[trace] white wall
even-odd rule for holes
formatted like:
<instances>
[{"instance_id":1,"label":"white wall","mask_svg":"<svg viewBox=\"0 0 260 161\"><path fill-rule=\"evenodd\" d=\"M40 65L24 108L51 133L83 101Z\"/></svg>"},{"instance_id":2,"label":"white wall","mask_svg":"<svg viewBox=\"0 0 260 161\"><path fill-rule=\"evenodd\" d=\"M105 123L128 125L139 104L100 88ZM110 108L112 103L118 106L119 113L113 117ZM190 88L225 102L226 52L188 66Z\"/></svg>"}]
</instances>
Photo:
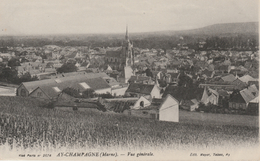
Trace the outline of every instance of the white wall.
<instances>
[{"instance_id":1,"label":"white wall","mask_svg":"<svg viewBox=\"0 0 260 161\"><path fill-rule=\"evenodd\" d=\"M126 90L127 90L128 87L127 86L125 87L112 89L111 94L114 96L115 93L117 97L118 96L122 95L123 96L124 95Z\"/></svg>"},{"instance_id":2,"label":"white wall","mask_svg":"<svg viewBox=\"0 0 260 161\"><path fill-rule=\"evenodd\" d=\"M179 122L179 104L172 96L168 95L166 99L161 106L159 110L159 120L162 121Z\"/></svg>"},{"instance_id":3,"label":"white wall","mask_svg":"<svg viewBox=\"0 0 260 161\"><path fill-rule=\"evenodd\" d=\"M128 81L131 77L133 75L133 71L131 67L127 66L124 68L125 76L125 83L128 83Z\"/></svg>"},{"instance_id":4,"label":"white wall","mask_svg":"<svg viewBox=\"0 0 260 161\"><path fill-rule=\"evenodd\" d=\"M16 88L8 87L1 87L0 85L0 96L16 96Z\"/></svg>"},{"instance_id":5,"label":"white wall","mask_svg":"<svg viewBox=\"0 0 260 161\"><path fill-rule=\"evenodd\" d=\"M139 98L139 100L137 100L133 107L133 109L140 109L141 107L140 106L140 102L143 101L144 103L144 107L146 107L152 104L147 100L147 99L142 96L142 97Z\"/></svg>"},{"instance_id":6,"label":"white wall","mask_svg":"<svg viewBox=\"0 0 260 161\"><path fill-rule=\"evenodd\" d=\"M95 93L100 94L111 93L111 88L107 88L103 89L95 90Z\"/></svg>"},{"instance_id":7,"label":"white wall","mask_svg":"<svg viewBox=\"0 0 260 161\"><path fill-rule=\"evenodd\" d=\"M160 90L158 86L155 85L152 91L151 90L151 94L152 98L161 98Z\"/></svg>"}]
</instances>

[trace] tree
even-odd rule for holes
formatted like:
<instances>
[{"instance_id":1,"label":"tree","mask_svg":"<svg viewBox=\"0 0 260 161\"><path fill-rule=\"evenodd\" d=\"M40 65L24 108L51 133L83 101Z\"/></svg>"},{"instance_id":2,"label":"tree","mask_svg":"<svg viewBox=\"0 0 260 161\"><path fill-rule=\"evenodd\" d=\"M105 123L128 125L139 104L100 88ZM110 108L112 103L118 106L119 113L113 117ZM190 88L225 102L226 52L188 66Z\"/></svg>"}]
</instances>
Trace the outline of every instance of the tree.
<instances>
[{"instance_id":1,"label":"tree","mask_svg":"<svg viewBox=\"0 0 260 161\"><path fill-rule=\"evenodd\" d=\"M1 80L7 82L14 83L16 79L20 79L18 77L18 73L16 69L12 68L9 68L7 67L2 69L2 73L0 75Z\"/></svg>"},{"instance_id":2,"label":"tree","mask_svg":"<svg viewBox=\"0 0 260 161\"><path fill-rule=\"evenodd\" d=\"M68 87L64 89L61 91L67 94L76 98L82 97L81 96L79 93L79 91L73 88Z\"/></svg>"},{"instance_id":3,"label":"tree","mask_svg":"<svg viewBox=\"0 0 260 161\"><path fill-rule=\"evenodd\" d=\"M153 74L149 68L148 68L145 70L146 76L153 78Z\"/></svg>"},{"instance_id":4,"label":"tree","mask_svg":"<svg viewBox=\"0 0 260 161\"><path fill-rule=\"evenodd\" d=\"M183 73L184 74L180 74L179 79L178 85L180 86L187 87L193 87L193 80L188 76Z\"/></svg>"},{"instance_id":5,"label":"tree","mask_svg":"<svg viewBox=\"0 0 260 161\"><path fill-rule=\"evenodd\" d=\"M85 98L93 98L95 95L95 91L94 90L90 88L91 89L88 89L84 91L83 90L82 97Z\"/></svg>"},{"instance_id":6,"label":"tree","mask_svg":"<svg viewBox=\"0 0 260 161\"><path fill-rule=\"evenodd\" d=\"M16 79L17 83L15 84L19 84L23 82L35 81L38 80L37 76L33 76L33 78L29 72L27 72L21 76L17 81Z\"/></svg>"},{"instance_id":7,"label":"tree","mask_svg":"<svg viewBox=\"0 0 260 161\"><path fill-rule=\"evenodd\" d=\"M20 63L18 58L11 58L8 62L8 66L12 68L18 66L20 66Z\"/></svg>"},{"instance_id":8,"label":"tree","mask_svg":"<svg viewBox=\"0 0 260 161\"><path fill-rule=\"evenodd\" d=\"M56 72L61 73L76 72L77 70L77 66L76 68L75 64L71 63L64 63L61 67L56 70L58 71Z\"/></svg>"}]
</instances>

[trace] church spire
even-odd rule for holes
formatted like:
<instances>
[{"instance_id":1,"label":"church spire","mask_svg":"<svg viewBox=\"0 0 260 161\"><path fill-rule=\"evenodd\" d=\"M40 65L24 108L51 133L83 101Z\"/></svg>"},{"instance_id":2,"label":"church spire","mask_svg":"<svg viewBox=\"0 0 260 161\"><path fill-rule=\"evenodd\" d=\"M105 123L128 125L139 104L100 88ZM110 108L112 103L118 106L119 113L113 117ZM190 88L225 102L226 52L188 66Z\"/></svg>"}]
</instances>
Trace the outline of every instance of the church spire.
<instances>
[{"instance_id":1,"label":"church spire","mask_svg":"<svg viewBox=\"0 0 260 161\"><path fill-rule=\"evenodd\" d=\"M125 38L128 42L129 37L128 32L128 25L126 25L126 33Z\"/></svg>"}]
</instances>

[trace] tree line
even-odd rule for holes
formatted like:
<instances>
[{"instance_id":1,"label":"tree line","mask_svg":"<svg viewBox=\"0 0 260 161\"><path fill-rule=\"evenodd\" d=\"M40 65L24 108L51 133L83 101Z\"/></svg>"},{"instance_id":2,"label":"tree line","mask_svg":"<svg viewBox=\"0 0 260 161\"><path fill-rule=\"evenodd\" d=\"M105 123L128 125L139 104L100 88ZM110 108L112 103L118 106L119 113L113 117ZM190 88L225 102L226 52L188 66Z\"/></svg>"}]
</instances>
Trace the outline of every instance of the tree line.
<instances>
[{"instance_id":1,"label":"tree line","mask_svg":"<svg viewBox=\"0 0 260 161\"><path fill-rule=\"evenodd\" d=\"M242 48L245 48L253 50L259 44L258 35L250 34L241 34L237 35L230 35L222 36L224 35L217 36L195 35L153 35L142 37L144 36L133 36L130 40L134 43L134 47L143 48L155 48L170 49L178 47L178 45L185 45L192 49L199 50L199 42L205 41L206 43L203 48L204 50L209 49L224 49L231 48L239 50ZM0 46L5 47L7 46L12 47L20 46L29 47L41 47L46 45L69 46L90 46L91 48L100 47L115 47L122 46L124 41L123 37L116 36L112 37L108 35L97 35L95 36L81 36L77 37L69 36L61 36L39 37L1 37L0 42Z\"/></svg>"}]
</instances>

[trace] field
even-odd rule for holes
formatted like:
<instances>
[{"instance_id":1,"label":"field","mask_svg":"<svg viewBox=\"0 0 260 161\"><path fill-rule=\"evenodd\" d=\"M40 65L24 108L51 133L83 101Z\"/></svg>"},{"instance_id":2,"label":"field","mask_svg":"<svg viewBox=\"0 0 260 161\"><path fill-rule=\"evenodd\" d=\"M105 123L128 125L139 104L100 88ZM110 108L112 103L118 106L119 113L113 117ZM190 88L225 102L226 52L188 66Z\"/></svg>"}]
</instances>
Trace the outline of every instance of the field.
<instances>
[{"instance_id":1,"label":"field","mask_svg":"<svg viewBox=\"0 0 260 161\"><path fill-rule=\"evenodd\" d=\"M210 115L199 113L194 113L183 111L180 112L180 123L162 122L156 120L146 119L128 116L121 114L114 114L110 112L101 112L91 108L87 111L66 111L42 108L42 103L34 99L15 97L0 97L0 148L6 148L20 150L32 149L42 151L50 151L60 149L86 149L90 150L97 149L114 149L127 150L168 149L183 150L195 148L198 149L213 149L219 147L223 147L227 148L243 146L244 148L253 146L258 144L259 129L258 124L254 121L259 118L255 116L242 116L228 115L225 119L221 119L221 114ZM240 123L235 123L235 119L240 120ZM219 124L216 120L220 120Z\"/></svg>"}]
</instances>

